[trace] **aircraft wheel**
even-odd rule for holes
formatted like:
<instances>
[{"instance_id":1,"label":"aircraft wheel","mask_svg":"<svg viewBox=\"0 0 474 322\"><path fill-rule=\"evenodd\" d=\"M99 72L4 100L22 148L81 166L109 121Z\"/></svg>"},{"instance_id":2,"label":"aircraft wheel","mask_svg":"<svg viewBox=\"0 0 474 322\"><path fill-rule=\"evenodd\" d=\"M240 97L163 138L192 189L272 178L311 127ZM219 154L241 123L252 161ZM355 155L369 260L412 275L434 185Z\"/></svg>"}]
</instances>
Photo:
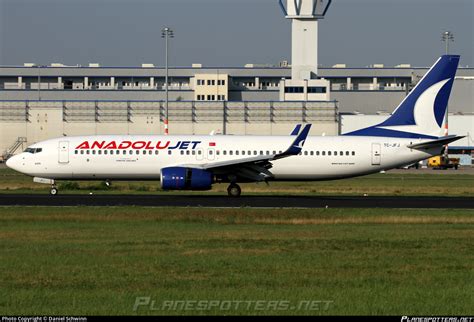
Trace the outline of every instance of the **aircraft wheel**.
<instances>
[{"instance_id":1,"label":"aircraft wheel","mask_svg":"<svg viewBox=\"0 0 474 322\"><path fill-rule=\"evenodd\" d=\"M57 195L58 193L58 189L56 187L52 187L50 191L50 194L53 195Z\"/></svg>"},{"instance_id":2,"label":"aircraft wheel","mask_svg":"<svg viewBox=\"0 0 474 322\"><path fill-rule=\"evenodd\" d=\"M241 194L241 190L240 186L234 183L233 183L231 184L230 184L227 190L230 197L239 197Z\"/></svg>"}]
</instances>

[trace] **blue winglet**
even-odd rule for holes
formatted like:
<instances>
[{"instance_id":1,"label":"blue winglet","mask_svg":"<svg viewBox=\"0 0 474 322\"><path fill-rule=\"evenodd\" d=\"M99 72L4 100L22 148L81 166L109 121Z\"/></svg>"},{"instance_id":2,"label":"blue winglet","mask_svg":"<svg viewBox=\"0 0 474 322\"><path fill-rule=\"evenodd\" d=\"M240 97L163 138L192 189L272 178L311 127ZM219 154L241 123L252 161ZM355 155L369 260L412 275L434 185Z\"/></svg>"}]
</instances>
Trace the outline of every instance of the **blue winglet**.
<instances>
[{"instance_id":1,"label":"blue winglet","mask_svg":"<svg viewBox=\"0 0 474 322\"><path fill-rule=\"evenodd\" d=\"M311 124L307 124L299 134L289 148L281 155L280 156L282 157L292 155L298 155L301 151L303 147L305 141L310 131L312 125Z\"/></svg>"},{"instance_id":2,"label":"blue winglet","mask_svg":"<svg viewBox=\"0 0 474 322\"><path fill-rule=\"evenodd\" d=\"M300 131L302 125L301 124L297 124L293 131L291 132L290 136L294 136L298 135L298 134Z\"/></svg>"}]
</instances>

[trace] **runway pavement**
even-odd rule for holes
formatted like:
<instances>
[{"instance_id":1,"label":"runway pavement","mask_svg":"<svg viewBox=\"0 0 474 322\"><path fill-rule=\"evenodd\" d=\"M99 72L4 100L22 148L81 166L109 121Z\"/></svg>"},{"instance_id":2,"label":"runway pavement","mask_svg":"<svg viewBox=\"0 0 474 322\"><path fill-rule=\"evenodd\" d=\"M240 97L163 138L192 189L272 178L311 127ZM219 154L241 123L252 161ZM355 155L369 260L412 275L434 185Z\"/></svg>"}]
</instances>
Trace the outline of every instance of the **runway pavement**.
<instances>
[{"instance_id":1,"label":"runway pavement","mask_svg":"<svg viewBox=\"0 0 474 322\"><path fill-rule=\"evenodd\" d=\"M206 207L229 208L242 207L265 208L391 208L443 208L474 209L474 197L430 197L366 196L353 196L349 197L335 196L265 196L257 195L243 196L239 198L231 198L226 196L206 195L78 195L58 195L54 196L34 194L0 194L0 206L141 206L164 207Z\"/></svg>"}]
</instances>

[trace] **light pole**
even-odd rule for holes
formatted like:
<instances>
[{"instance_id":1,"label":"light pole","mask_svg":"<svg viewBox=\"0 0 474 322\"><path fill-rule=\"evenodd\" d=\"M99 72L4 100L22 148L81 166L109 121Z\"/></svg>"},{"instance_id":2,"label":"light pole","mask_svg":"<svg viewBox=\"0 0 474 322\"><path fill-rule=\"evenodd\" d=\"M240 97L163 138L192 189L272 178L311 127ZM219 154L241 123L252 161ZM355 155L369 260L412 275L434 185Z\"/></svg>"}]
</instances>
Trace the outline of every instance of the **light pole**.
<instances>
[{"instance_id":1,"label":"light pole","mask_svg":"<svg viewBox=\"0 0 474 322\"><path fill-rule=\"evenodd\" d=\"M442 41L445 42L446 48L446 55L450 54L449 53L449 44L450 42L454 42L454 34L450 31L446 31L442 33Z\"/></svg>"},{"instance_id":2,"label":"light pole","mask_svg":"<svg viewBox=\"0 0 474 322\"><path fill-rule=\"evenodd\" d=\"M166 71L165 80L165 90L166 94L165 107L165 118L164 123L165 131L165 135L169 134L168 124L169 114L168 108L169 104L168 85L168 46L169 38L174 38L174 36L173 29L172 31L169 27L165 27L162 31L162 38L165 38L165 67Z\"/></svg>"},{"instance_id":3,"label":"light pole","mask_svg":"<svg viewBox=\"0 0 474 322\"><path fill-rule=\"evenodd\" d=\"M446 55L449 55L449 44L450 42L454 42L454 34L450 31L446 31L442 33L442 41L445 42L445 51ZM446 107L445 122L445 130L444 135L448 137L448 106ZM445 162L449 163L448 146L449 145L446 145L444 150L444 154Z\"/></svg>"}]
</instances>

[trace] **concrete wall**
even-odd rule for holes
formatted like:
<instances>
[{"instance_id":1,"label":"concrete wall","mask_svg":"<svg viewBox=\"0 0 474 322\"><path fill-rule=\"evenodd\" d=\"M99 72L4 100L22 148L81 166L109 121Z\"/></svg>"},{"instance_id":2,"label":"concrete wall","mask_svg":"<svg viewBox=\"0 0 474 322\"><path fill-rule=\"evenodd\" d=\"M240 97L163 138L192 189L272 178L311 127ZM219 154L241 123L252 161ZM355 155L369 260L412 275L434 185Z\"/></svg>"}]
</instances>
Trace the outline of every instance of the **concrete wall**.
<instances>
[{"instance_id":1,"label":"concrete wall","mask_svg":"<svg viewBox=\"0 0 474 322\"><path fill-rule=\"evenodd\" d=\"M0 101L0 156L20 137L28 138L25 145L52 138L64 136L107 134L164 134L164 128L161 119L164 114L164 102L118 101L114 102L80 101L40 101L18 102ZM288 135L297 123L313 123L311 135L338 135L338 121L337 108L334 102L185 102L170 102L170 134L208 134L212 131L227 134Z\"/></svg>"}]
</instances>

